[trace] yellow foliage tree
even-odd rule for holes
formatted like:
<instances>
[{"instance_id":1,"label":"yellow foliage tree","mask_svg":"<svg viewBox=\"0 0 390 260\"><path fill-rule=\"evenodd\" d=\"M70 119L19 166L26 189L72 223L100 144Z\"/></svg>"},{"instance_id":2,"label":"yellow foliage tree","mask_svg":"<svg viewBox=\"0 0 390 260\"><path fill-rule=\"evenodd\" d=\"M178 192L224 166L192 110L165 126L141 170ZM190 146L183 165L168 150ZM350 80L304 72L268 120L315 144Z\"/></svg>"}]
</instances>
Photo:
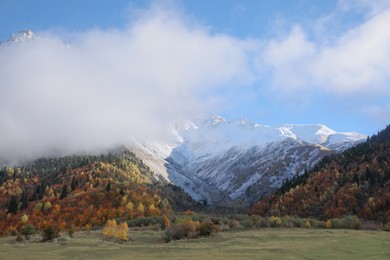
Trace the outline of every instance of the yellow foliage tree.
<instances>
[{"instance_id":1,"label":"yellow foliage tree","mask_svg":"<svg viewBox=\"0 0 390 260\"><path fill-rule=\"evenodd\" d=\"M138 205L137 209L139 213L143 214L145 210L145 207L142 202Z\"/></svg>"},{"instance_id":2,"label":"yellow foliage tree","mask_svg":"<svg viewBox=\"0 0 390 260\"><path fill-rule=\"evenodd\" d=\"M329 229L332 228L332 224L330 220L327 220L325 224L325 228Z\"/></svg>"},{"instance_id":3,"label":"yellow foliage tree","mask_svg":"<svg viewBox=\"0 0 390 260\"><path fill-rule=\"evenodd\" d=\"M25 213L21 218L21 223L26 224L28 221L28 217Z\"/></svg>"},{"instance_id":4,"label":"yellow foliage tree","mask_svg":"<svg viewBox=\"0 0 390 260\"><path fill-rule=\"evenodd\" d=\"M131 201L127 203L127 206L126 206L129 211L132 211L133 209L133 204Z\"/></svg>"},{"instance_id":5,"label":"yellow foliage tree","mask_svg":"<svg viewBox=\"0 0 390 260\"><path fill-rule=\"evenodd\" d=\"M119 226L117 224L115 220L108 220L103 230L103 234L104 238L114 238L120 241L127 241L129 240L128 233L128 226L126 222L121 223Z\"/></svg>"},{"instance_id":6,"label":"yellow foliage tree","mask_svg":"<svg viewBox=\"0 0 390 260\"><path fill-rule=\"evenodd\" d=\"M115 237L115 233L117 228L117 224L115 220L108 220L103 230L103 236L106 238L111 238Z\"/></svg>"},{"instance_id":7,"label":"yellow foliage tree","mask_svg":"<svg viewBox=\"0 0 390 260\"><path fill-rule=\"evenodd\" d=\"M127 241L129 240L128 235L128 226L126 222L124 222L120 224L119 227L117 227L115 234L115 238L116 238L121 241Z\"/></svg>"},{"instance_id":8,"label":"yellow foliage tree","mask_svg":"<svg viewBox=\"0 0 390 260\"><path fill-rule=\"evenodd\" d=\"M166 217L168 216L164 214L163 217L164 228L167 228L171 226L172 224L172 223L168 217Z\"/></svg>"}]
</instances>

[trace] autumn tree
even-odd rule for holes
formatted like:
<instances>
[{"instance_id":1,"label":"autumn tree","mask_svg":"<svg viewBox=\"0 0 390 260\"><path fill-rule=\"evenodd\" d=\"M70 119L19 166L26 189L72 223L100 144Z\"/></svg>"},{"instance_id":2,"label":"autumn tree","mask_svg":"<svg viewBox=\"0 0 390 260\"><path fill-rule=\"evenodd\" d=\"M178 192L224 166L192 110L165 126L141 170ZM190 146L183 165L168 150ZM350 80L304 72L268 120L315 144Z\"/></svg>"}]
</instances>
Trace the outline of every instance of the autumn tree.
<instances>
[{"instance_id":1,"label":"autumn tree","mask_svg":"<svg viewBox=\"0 0 390 260\"><path fill-rule=\"evenodd\" d=\"M63 198L67 197L68 193L67 187L64 183L60 197L60 199L65 199Z\"/></svg>"},{"instance_id":2,"label":"autumn tree","mask_svg":"<svg viewBox=\"0 0 390 260\"><path fill-rule=\"evenodd\" d=\"M121 241L127 241L129 240L128 233L128 226L126 222L124 222L120 224L119 227L117 227L115 234L115 238L116 238Z\"/></svg>"},{"instance_id":3,"label":"autumn tree","mask_svg":"<svg viewBox=\"0 0 390 260\"><path fill-rule=\"evenodd\" d=\"M117 224L115 220L108 220L103 230L103 234L104 238L111 238L115 237L115 233L117 228Z\"/></svg>"},{"instance_id":4,"label":"autumn tree","mask_svg":"<svg viewBox=\"0 0 390 260\"><path fill-rule=\"evenodd\" d=\"M16 213L18 209L18 201L16 197L14 196L12 196L9 203L8 208L7 208L9 213Z\"/></svg>"}]
</instances>

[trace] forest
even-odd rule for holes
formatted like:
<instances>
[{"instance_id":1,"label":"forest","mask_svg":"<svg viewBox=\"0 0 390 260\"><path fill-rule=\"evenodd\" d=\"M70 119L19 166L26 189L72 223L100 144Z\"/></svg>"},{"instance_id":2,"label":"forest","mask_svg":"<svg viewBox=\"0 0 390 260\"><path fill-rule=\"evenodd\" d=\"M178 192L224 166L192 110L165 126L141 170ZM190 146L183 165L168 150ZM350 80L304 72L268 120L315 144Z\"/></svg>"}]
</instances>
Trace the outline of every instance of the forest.
<instances>
[{"instance_id":1,"label":"forest","mask_svg":"<svg viewBox=\"0 0 390 260\"><path fill-rule=\"evenodd\" d=\"M251 208L251 214L283 216L287 215L323 219L336 218L351 215L355 215L363 219L386 223L390 222L390 125L364 142L341 153L326 157L311 170L284 182L281 188L273 194L261 200Z\"/></svg>"},{"instance_id":2,"label":"forest","mask_svg":"<svg viewBox=\"0 0 390 260\"><path fill-rule=\"evenodd\" d=\"M124 150L116 153L98 156L70 156L59 158L40 159L19 167L3 167L0 171L0 236L18 232L28 224L35 229L42 230L49 227L62 231L71 227L89 229L104 226L110 218L124 221L138 217L171 215L174 210L198 209L201 205L193 200L180 188L168 183L156 179L153 174L146 165L132 153Z\"/></svg>"}]
</instances>

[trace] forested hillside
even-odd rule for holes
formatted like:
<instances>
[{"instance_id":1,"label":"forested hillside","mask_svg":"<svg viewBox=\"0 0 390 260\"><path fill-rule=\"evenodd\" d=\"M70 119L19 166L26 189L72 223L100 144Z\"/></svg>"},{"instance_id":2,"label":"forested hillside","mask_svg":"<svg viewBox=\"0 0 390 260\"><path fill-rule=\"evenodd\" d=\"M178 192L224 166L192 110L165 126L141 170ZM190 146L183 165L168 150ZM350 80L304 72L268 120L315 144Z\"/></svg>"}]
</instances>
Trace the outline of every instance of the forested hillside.
<instances>
[{"instance_id":1,"label":"forested hillside","mask_svg":"<svg viewBox=\"0 0 390 260\"><path fill-rule=\"evenodd\" d=\"M324 219L349 215L356 215L364 219L385 222L390 222L390 125L387 128L370 138L365 142L347 150L343 153L324 158L314 169L302 175L285 182L281 188L271 196L263 199L252 207L251 213L262 215L295 215L303 217L314 217Z\"/></svg>"},{"instance_id":2,"label":"forested hillside","mask_svg":"<svg viewBox=\"0 0 390 260\"><path fill-rule=\"evenodd\" d=\"M0 171L0 235L19 228L27 222L39 228L54 224L65 230L70 226L90 228L104 225L107 220L115 218L125 220L140 216L169 215L174 210L181 210L192 209L199 205L178 187L156 180L147 166L131 152L124 151L114 154L95 156L70 156L61 158L41 159L19 167L3 167Z\"/></svg>"}]
</instances>

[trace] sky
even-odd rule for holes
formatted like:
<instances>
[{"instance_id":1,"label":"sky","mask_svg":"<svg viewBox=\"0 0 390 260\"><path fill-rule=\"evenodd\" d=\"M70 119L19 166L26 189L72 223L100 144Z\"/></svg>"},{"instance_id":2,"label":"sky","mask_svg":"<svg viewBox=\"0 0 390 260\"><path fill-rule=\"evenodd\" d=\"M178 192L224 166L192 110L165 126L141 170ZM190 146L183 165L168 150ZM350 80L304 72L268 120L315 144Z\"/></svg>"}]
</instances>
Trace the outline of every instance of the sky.
<instances>
[{"instance_id":1,"label":"sky","mask_svg":"<svg viewBox=\"0 0 390 260\"><path fill-rule=\"evenodd\" d=\"M22 44L0 48L0 146L9 153L19 153L26 145L37 148L29 153L41 153L59 146L79 150L89 147L96 148L122 143L131 135L155 136L174 119L183 118L190 119L205 115L218 114L229 120L243 118L256 123L275 126L286 123L307 124L324 124L337 131L352 131L371 135L384 128L390 120L390 0L329 0L319 1L299 0L295 1L283 0L256 1L218 0L211 1L199 0L130 1L72 0L0 0L0 41L6 41L12 34L24 29L33 30L36 40Z\"/></svg>"}]
</instances>

